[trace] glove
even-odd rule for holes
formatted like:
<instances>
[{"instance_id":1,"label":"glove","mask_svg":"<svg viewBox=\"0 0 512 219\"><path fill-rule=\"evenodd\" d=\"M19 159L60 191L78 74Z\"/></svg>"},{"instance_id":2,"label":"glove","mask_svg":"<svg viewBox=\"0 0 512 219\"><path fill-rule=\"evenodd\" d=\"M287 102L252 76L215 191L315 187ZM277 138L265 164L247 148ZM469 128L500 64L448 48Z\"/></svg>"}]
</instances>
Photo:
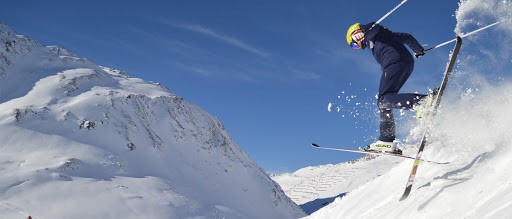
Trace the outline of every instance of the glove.
<instances>
[{"instance_id":1,"label":"glove","mask_svg":"<svg viewBox=\"0 0 512 219\"><path fill-rule=\"evenodd\" d=\"M352 32L352 39L358 43L359 43L364 40L364 36L365 36L363 31L359 29L360 30L356 30L353 34Z\"/></svg>"},{"instance_id":2,"label":"glove","mask_svg":"<svg viewBox=\"0 0 512 219\"><path fill-rule=\"evenodd\" d=\"M425 55L425 50L421 50L423 51L414 54L415 57L418 58L424 55Z\"/></svg>"}]
</instances>

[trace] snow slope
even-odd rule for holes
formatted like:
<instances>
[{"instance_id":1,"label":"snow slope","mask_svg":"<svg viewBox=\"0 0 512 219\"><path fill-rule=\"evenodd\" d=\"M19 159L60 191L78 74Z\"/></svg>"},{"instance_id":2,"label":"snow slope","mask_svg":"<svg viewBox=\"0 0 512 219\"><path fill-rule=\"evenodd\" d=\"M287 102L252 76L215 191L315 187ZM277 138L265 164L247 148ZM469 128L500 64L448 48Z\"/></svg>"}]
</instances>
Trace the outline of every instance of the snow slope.
<instances>
[{"instance_id":1,"label":"snow slope","mask_svg":"<svg viewBox=\"0 0 512 219\"><path fill-rule=\"evenodd\" d=\"M451 165L439 165L424 163L420 166L412 193L409 198L402 202L398 201L404 189L406 181L412 165L412 161L404 161L380 177L357 188L341 199L313 214L310 218L372 218L385 216L387 218L505 218L511 214L512 194L512 176L507 168L512 164L512 137L509 132L512 128L512 116L502 113L512 111L512 98L508 95L512 90L512 83L495 87L483 87L476 93L466 94L461 101L453 106L445 105L431 137L431 142L423 156L430 159L451 161ZM482 107L468 108L469 105L484 105L489 107ZM499 92L503 95L496 96Z\"/></svg>"},{"instance_id":2,"label":"snow slope","mask_svg":"<svg viewBox=\"0 0 512 219\"><path fill-rule=\"evenodd\" d=\"M273 180L277 182L283 189L286 194L296 203L300 205L307 213L311 213L317 210L326 204L332 202L335 197L341 196L355 189L363 184L376 178L383 174L388 170L398 164L402 160L385 156L376 157L374 156L366 156L357 160L338 164L303 168L293 173L288 173L271 176Z\"/></svg>"},{"instance_id":3,"label":"snow slope","mask_svg":"<svg viewBox=\"0 0 512 219\"><path fill-rule=\"evenodd\" d=\"M331 204L312 214L309 218L488 218L509 218L512 213L512 175L509 168L512 164L512 115L512 81L510 77L512 64L512 24L512 1L462 0L456 14L457 22L456 33L466 32L498 20L503 21L499 26L464 40L456 71L442 101L440 110L433 123L433 128L422 158L443 161L450 161L450 165L437 165L424 162L420 165L410 197L403 201L399 202L412 166L412 161L404 160L379 177L364 184L350 192L342 198L338 198ZM417 139L422 127L418 127L410 133L409 139ZM411 148L404 153L414 153L415 148Z\"/></svg>"},{"instance_id":4,"label":"snow slope","mask_svg":"<svg viewBox=\"0 0 512 219\"><path fill-rule=\"evenodd\" d=\"M305 215L283 192L232 140L218 119L159 85L131 77L117 70L99 66L88 60L77 56L62 48L44 46L22 35L18 35L0 21L0 218L23 218L31 215L33 219L42 218L297 218Z\"/></svg>"}]
</instances>

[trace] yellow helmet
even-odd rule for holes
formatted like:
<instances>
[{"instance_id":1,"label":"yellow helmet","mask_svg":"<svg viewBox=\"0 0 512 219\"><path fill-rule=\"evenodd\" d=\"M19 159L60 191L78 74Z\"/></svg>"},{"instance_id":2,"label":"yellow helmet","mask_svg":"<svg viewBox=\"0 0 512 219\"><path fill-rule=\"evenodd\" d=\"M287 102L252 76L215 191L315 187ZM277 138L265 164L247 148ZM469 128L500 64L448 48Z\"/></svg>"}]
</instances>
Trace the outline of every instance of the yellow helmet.
<instances>
[{"instance_id":1,"label":"yellow helmet","mask_svg":"<svg viewBox=\"0 0 512 219\"><path fill-rule=\"evenodd\" d=\"M348 28L346 36L347 43L351 46L352 46L353 41L352 36L352 32L353 34L356 30L360 30L360 23L356 23L352 25Z\"/></svg>"}]
</instances>

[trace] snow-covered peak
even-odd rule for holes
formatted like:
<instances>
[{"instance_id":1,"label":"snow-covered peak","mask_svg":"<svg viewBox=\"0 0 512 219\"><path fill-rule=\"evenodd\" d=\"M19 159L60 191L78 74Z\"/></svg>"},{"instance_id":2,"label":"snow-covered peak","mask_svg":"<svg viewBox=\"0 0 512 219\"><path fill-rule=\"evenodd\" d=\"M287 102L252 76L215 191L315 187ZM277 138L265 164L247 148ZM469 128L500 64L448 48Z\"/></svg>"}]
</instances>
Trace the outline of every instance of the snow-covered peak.
<instances>
[{"instance_id":1,"label":"snow-covered peak","mask_svg":"<svg viewBox=\"0 0 512 219\"><path fill-rule=\"evenodd\" d=\"M13 32L7 26L2 25L0 56L0 173L0 216L8 218L16 218L30 215L34 218L187 218L195 217L220 218L296 218L304 215L300 208L291 201L283 192L240 148L231 138L218 119L160 85L129 76L121 71L101 66L59 47L47 47Z\"/></svg>"},{"instance_id":2,"label":"snow-covered peak","mask_svg":"<svg viewBox=\"0 0 512 219\"><path fill-rule=\"evenodd\" d=\"M0 34L4 35L13 34L14 34L14 31L6 24L1 20L0 21Z\"/></svg>"},{"instance_id":3,"label":"snow-covered peak","mask_svg":"<svg viewBox=\"0 0 512 219\"><path fill-rule=\"evenodd\" d=\"M76 57L78 56L72 53L68 50L62 47L56 46L47 46L50 50L51 51L58 55L63 56L67 56Z\"/></svg>"}]
</instances>

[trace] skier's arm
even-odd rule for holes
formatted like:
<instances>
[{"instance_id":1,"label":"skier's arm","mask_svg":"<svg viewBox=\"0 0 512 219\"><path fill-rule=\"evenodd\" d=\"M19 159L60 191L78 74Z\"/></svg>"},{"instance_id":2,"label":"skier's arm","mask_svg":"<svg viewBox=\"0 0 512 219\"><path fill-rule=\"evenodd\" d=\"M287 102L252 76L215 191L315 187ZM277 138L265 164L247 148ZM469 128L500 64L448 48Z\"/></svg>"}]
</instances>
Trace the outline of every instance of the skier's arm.
<instances>
[{"instance_id":1,"label":"skier's arm","mask_svg":"<svg viewBox=\"0 0 512 219\"><path fill-rule=\"evenodd\" d=\"M400 41L408 46L417 54L423 53L424 55L424 49L412 35L407 33L393 32L393 33Z\"/></svg>"},{"instance_id":2,"label":"skier's arm","mask_svg":"<svg viewBox=\"0 0 512 219\"><path fill-rule=\"evenodd\" d=\"M371 23L364 25L361 26L361 28L363 31L365 35L365 39L370 40L368 41L373 41L377 34L380 30L383 27L378 24L376 25L372 28L370 27L376 22L371 22Z\"/></svg>"}]
</instances>

